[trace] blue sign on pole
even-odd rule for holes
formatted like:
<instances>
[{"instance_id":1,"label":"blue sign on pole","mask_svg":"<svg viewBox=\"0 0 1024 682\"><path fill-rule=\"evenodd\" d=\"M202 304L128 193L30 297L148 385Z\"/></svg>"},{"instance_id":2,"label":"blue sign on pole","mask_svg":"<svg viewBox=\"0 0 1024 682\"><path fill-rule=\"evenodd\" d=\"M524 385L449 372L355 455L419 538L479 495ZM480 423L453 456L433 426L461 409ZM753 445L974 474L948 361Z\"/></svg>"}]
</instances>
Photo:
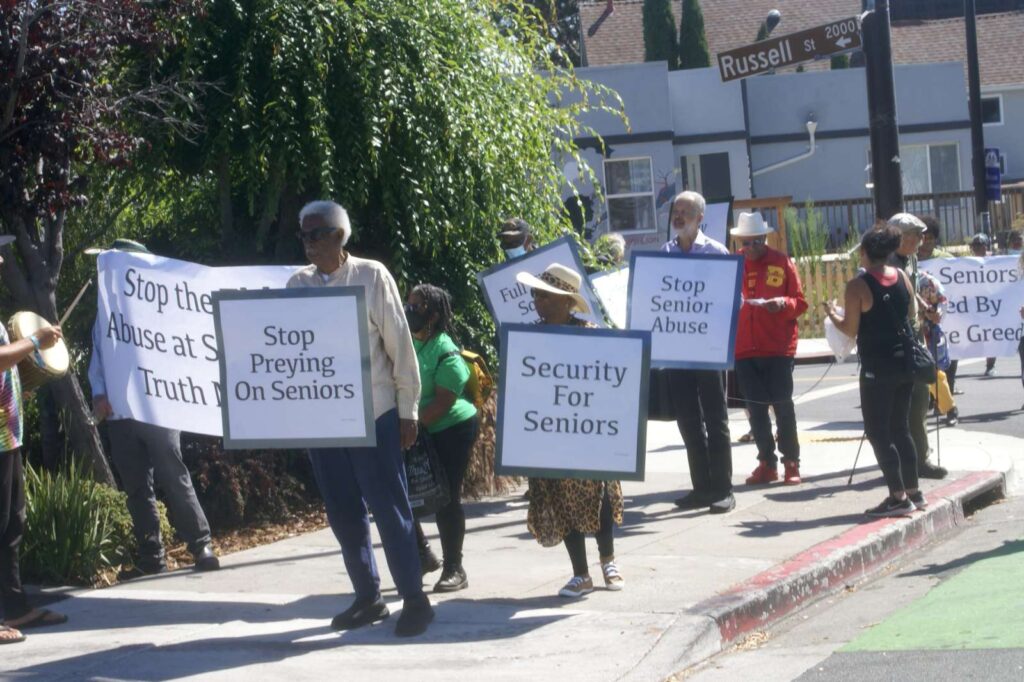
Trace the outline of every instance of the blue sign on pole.
<instances>
[{"instance_id":1,"label":"blue sign on pole","mask_svg":"<svg viewBox=\"0 0 1024 682\"><path fill-rule=\"evenodd\" d=\"M1000 157L998 148L985 148L985 180L986 196L989 201L1001 201L1001 180Z\"/></svg>"}]
</instances>

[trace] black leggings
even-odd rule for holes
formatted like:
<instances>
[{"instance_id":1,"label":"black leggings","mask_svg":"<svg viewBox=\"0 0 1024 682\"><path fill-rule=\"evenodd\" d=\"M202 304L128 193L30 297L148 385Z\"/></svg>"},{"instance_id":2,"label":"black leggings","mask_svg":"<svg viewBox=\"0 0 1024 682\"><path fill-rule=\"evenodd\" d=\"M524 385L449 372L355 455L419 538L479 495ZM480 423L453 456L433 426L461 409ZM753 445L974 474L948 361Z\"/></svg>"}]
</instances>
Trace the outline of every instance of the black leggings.
<instances>
[{"instance_id":1,"label":"black leggings","mask_svg":"<svg viewBox=\"0 0 1024 682\"><path fill-rule=\"evenodd\" d=\"M913 381L908 377L903 380L880 378L862 370L860 380L860 394L865 434L874 451L876 459L891 493L917 489L918 485L916 448L910 431L910 416L911 396L914 386Z\"/></svg>"},{"instance_id":2,"label":"black leggings","mask_svg":"<svg viewBox=\"0 0 1024 682\"><path fill-rule=\"evenodd\" d=\"M450 488L450 501L436 512L436 521L441 543L445 568L456 568L462 565L462 553L465 535L465 513L461 501L461 487L473 445L477 436L479 421L478 416L469 419L431 435ZM422 548L426 546L426 540L418 519L415 527Z\"/></svg>"},{"instance_id":3,"label":"black leggings","mask_svg":"<svg viewBox=\"0 0 1024 682\"><path fill-rule=\"evenodd\" d=\"M595 534L600 555L602 559L614 556L613 526L611 505L609 501L606 487L601 502L599 531ZM569 554L573 569L574 576L584 576L589 575L589 571L585 545L585 535L581 532L574 530L565 536L564 543Z\"/></svg>"},{"instance_id":4,"label":"black leggings","mask_svg":"<svg viewBox=\"0 0 1024 682\"><path fill-rule=\"evenodd\" d=\"M16 449L11 451L0 452L0 599L0 619L11 620L18 619L30 611L20 578L19 559L19 549L24 531L25 502L24 479L21 449Z\"/></svg>"}]
</instances>

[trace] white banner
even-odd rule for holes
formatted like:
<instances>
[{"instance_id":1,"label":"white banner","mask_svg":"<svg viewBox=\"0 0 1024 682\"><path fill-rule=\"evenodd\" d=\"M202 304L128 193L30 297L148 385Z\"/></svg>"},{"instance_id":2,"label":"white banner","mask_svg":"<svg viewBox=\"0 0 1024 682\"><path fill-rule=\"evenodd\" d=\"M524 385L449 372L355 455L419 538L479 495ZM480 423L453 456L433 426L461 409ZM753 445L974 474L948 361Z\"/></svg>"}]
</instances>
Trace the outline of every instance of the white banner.
<instances>
[{"instance_id":1,"label":"white banner","mask_svg":"<svg viewBox=\"0 0 1024 682\"><path fill-rule=\"evenodd\" d=\"M566 478L629 480L643 480L644 475L650 346L650 333L562 326L502 325L500 388L495 470L498 474Z\"/></svg>"},{"instance_id":2,"label":"white banner","mask_svg":"<svg viewBox=\"0 0 1024 682\"><path fill-rule=\"evenodd\" d=\"M628 328L652 331L652 366L698 369L727 369L733 366L737 317L740 304L740 289L743 266L742 256L724 255L696 255L654 252L633 252L631 256L629 290Z\"/></svg>"},{"instance_id":3,"label":"white banner","mask_svg":"<svg viewBox=\"0 0 1024 682\"><path fill-rule=\"evenodd\" d=\"M590 284L578 254L576 243L569 237L563 237L513 260L498 265L478 274L478 280L485 296L485 300L495 322L499 324L518 323L533 323L539 320L535 310L529 286L516 282L516 275L520 272L528 272L538 277L551 264L558 263L576 271L581 275L581 293L591 307L590 314L575 313L577 316L603 327L607 327L599 306L599 301Z\"/></svg>"},{"instance_id":4,"label":"white banner","mask_svg":"<svg viewBox=\"0 0 1024 682\"><path fill-rule=\"evenodd\" d=\"M712 203L708 202L705 209L704 218L700 227L704 234L722 244L728 244L728 236L727 232L732 210L732 199L727 201Z\"/></svg>"},{"instance_id":5,"label":"white banner","mask_svg":"<svg viewBox=\"0 0 1024 682\"><path fill-rule=\"evenodd\" d=\"M944 289L947 299L946 312L940 324L946 335L951 359L960 359L1016 355L1018 345L1024 333L1024 323L1019 312L1024 303L1024 274L1019 270L1019 256L997 256L984 258L969 257L951 259L931 259L920 263L920 268L936 277Z\"/></svg>"},{"instance_id":6,"label":"white banner","mask_svg":"<svg viewBox=\"0 0 1024 682\"><path fill-rule=\"evenodd\" d=\"M300 289L257 291L220 291L213 294L215 323L221 354L220 377L224 398L222 407L224 448L363 447L376 446L365 297L362 287L333 287L320 289Z\"/></svg>"},{"instance_id":7,"label":"white banner","mask_svg":"<svg viewBox=\"0 0 1024 682\"><path fill-rule=\"evenodd\" d=\"M629 266L623 266L618 269L595 273L590 276L590 282L601 301L606 312L613 325L620 329L625 329L627 324Z\"/></svg>"},{"instance_id":8,"label":"white banner","mask_svg":"<svg viewBox=\"0 0 1024 682\"><path fill-rule=\"evenodd\" d=\"M214 329L212 293L219 289L283 288L296 267L292 266L232 267L216 268L145 254L106 250L98 256L98 304L96 333L108 398L115 414L163 427L216 436L222 435L218 350Z\"/></svg>"}]
</instances>

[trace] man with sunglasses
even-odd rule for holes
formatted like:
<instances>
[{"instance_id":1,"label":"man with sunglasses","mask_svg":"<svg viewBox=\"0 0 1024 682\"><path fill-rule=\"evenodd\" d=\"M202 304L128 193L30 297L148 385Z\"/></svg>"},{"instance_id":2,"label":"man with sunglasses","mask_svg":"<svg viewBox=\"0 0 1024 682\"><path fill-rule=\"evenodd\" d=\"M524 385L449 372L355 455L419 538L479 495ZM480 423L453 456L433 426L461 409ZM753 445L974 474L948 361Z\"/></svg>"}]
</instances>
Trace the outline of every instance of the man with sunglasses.
<instances>
[{"instance_id":1,"label":"man with sunglasses","mask_svg":"<svg viewBox=\"0 0 1024 682\"><path fill-rule=\"evenodd\" d=\"M307 203L299 215L301 242L310 265L297 270L287 283L288 288L307 287L358 286L364 289L368 326L373 407L376 423L376 447L310 449L309 454L317 484L324 499L329 522L341 546L344 563L356 596L351 606L333 619L332 629L351 630L388 618L389 611L381 596L379 575L374 556L367 506L373 513L392 577L404 604L394 632L400 637L424 633L435 614L422 588L421 566L413 516L408 498L402 451L416 443L420 383L418 362L397 284L383 264L351 255L344 249L353 231L346 210L330 200Z\"/></svg>"},{"instance_id":2,"label":"man with sunglasses","mask_svg":"<svg viewBox=\"0 0 1024 682\"><path fill-rule=\"evenodd\" d=\"M666 371L672 408L677 415L677 424L685 445L693 490L674 503L682 509L707 508L712 514L725 514L736 508L732 489L732 458L724 373L718 370L668 369ZM697 192L683 191L673 199L668 220L675 237L661 247L663 252L699 255L713 254L728 255L727 247L703 233L700 228L706 206L705 199Z\"/></svg>"},{"instance_id":3,"label":"man with sunglasses","mask_svg":"<svg viewBox=\"0 0 1024 682\"><path fill-rule=\"evenodd\" d=\"M801 483L799 468L799 446L793 397L793 370L798 338L797 318L808 308L797 271L789 256L766 245L766 237L775 230L768 226L759 213L741 213L735 227L729 231L740 245L744 256L743 303L738 319L735 354L737 379L747 403L751 428L758 451L758 466L746 480L747 485L764 484L778 480L776 445L782 454L785 484L793 485ZM778 444L773 436L769 406L774 410L778 428Z\"/></svg>"}]
</instances>

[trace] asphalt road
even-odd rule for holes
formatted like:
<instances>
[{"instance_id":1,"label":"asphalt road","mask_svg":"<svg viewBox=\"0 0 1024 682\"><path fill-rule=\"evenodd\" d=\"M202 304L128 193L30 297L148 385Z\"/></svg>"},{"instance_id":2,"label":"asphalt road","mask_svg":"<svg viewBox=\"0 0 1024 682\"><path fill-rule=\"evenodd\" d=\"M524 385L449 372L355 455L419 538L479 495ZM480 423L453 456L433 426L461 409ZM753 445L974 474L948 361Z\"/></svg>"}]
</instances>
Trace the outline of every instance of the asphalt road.
<instances>
[{"instance_id":1,"label":"asphalt road","mask_svg":"<svg viewBox=\"0 0 1024 682\"><path fill-rule=\"evenodd\" d=\"M961 532L944 542L934 545L883 577L866 584L849 587L846 592L816 604L769 632L757 633L743 643L688 672L684 679L700 682L723 682L740 679L757 679L764 682L796 679L802 682L884 680L936 682L974 680L1018 682L1024 678L1024 497L1016 497L981 509L967 520Z\"/></svg>"},{"instance_id":2,"label":"asphalt road","mask_svg":"<svg viewBox=\"0 0 1024 682\"><path fill-rule=\"evenodd\" d=\"M955 397L960 414L960 421L956 428L988 432L1024 438L1024 389L1021 382L1021 371L1019 357L997 358L995 377L984 377L984 359L960 361L956 388L965 392ZM845 363L840 365L832 364L798 365L794 374L794 395L797 400L797 420L832 422L862 422L857 387L857 363ZM929 425L934 429L934 418ZM840 391L845 386L850 390ZM942 429L947 428L942 421Z\"/></svg>"}]
</instances>

